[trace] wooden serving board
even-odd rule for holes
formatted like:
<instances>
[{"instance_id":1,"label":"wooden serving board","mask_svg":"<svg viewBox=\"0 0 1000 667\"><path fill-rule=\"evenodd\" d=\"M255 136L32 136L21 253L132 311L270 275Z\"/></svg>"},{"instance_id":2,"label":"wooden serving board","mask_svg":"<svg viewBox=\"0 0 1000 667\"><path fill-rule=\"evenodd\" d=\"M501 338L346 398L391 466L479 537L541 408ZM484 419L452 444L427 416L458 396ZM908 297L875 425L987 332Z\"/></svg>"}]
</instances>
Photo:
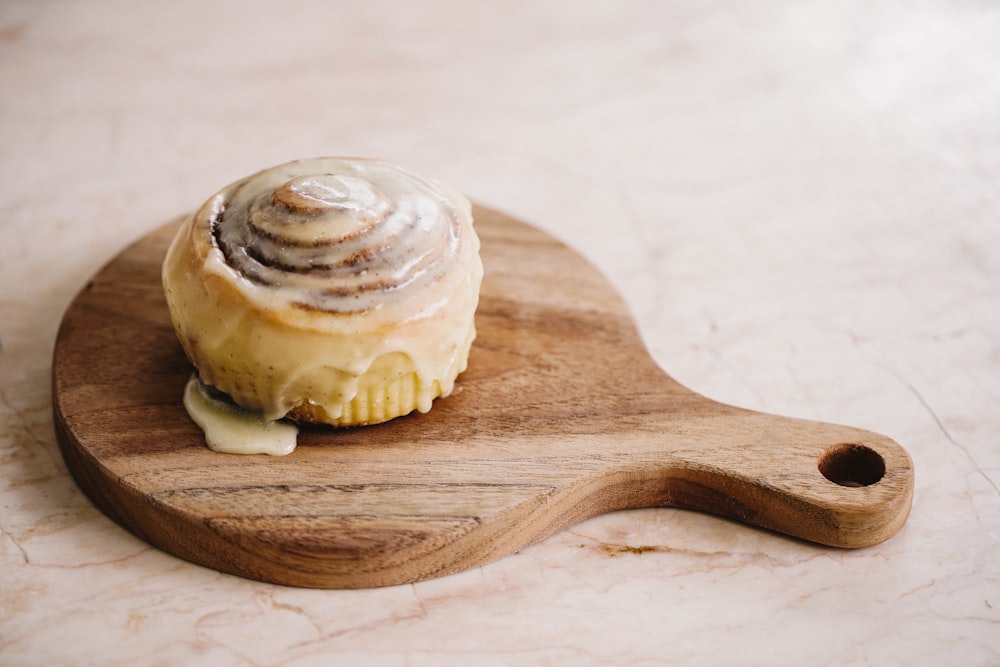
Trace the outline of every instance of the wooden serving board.
<instances>
[{"instance_id":1,"label":"wooden serving board","mask_svg":"<svg viewBox=\"0 0 1000 667\"><path fill-rule=\"evenodd\" d=\"M128 530L169 553L224 572L287 585L328 588L385 586L445 575L495 560L586 518L619 509L664 505L702 510L827 545L858 548L886 540L903 525L911 504L914 471L908 453L887 437L858 429L761 414L714 402L677 384L649 357L623 302L594 267L552 237L495 211L479 207L474 212L486 271L477 318L478 336L455 395L437 401L432 410L375 426L343 430L314 428L300 434L298 450L285 457L227 455L211 452L181 403L182 389L192 370L174 336L161 290L160 264L177 224L167 225L125 249L89 282L66 312L55 347L53 366L54 418L62 453L77 483L101 510Z\"/></svg>"}]
</instances>

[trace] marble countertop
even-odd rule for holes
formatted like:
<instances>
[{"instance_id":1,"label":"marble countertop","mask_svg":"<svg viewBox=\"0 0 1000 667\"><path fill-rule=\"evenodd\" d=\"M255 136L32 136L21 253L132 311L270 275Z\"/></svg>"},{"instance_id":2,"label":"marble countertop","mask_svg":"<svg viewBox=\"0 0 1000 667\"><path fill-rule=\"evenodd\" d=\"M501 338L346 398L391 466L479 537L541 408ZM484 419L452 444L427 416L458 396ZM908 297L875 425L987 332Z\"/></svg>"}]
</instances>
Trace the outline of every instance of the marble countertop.
<instances>
[{"instance_id":1,"label":"marble countertop","mask_svg":"<svg viewBox=\"0 0 1000 667\"><path fill-rule=\"evenodd\" d=\"M83 2L21 0L0 4L0 653L2 665L119 665L818 664L1000 664L1000 139L1000 7L992 3L686 2L397 3ZM889 435L915 460L916 488L910 520L882 545L855 551L820 547L695 512L656 508L601 515L482 568L412 585L349 592L286 588L220 574L167 555L130 535L95 509L70 478L52 432L51 353L62 312L91 275L126 244L201 202L222 185L266 166L315 155L375 155L447 181L474 199L549 231L595 263L624 295L653 357L679 382L713 398L756 410L857 426Z\"/></svg>"}]
</instances>

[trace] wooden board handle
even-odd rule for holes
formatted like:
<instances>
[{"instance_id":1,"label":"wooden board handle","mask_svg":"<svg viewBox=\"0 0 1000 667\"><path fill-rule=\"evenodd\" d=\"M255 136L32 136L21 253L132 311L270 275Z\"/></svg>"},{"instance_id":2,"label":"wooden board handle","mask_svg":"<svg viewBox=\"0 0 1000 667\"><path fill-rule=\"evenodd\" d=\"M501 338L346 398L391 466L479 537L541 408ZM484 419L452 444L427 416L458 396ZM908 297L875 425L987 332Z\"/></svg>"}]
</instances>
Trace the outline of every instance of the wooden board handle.
<instances>
[{"instance_id":1,"label":"wooden board handle","mask_svg":"<svg viewBox=\"0 0 1000 667\"><path fill-rule=\"evenodd\" d=\"M908 516L913 488L913 463L904 448L885 436L855 428L757 413L718 405L717 416L701 425L687 423L682 433L667 432L651 455L657 462L635 455L618 473L629 481L622 487L625 493L639 494L655 504L698 509L822 544L851 548L869 546L884 541L897 532Z\"/></svg>"}]
</instances>

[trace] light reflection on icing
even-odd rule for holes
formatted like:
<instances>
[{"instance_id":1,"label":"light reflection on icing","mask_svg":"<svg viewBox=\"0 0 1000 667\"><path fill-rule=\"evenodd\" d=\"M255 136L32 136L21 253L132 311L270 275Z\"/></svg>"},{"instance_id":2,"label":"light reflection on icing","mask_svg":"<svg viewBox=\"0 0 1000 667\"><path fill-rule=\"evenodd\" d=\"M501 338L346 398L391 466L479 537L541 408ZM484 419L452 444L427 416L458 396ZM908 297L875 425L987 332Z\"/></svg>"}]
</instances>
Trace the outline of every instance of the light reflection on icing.
<instances>
[{"instance_id":1,"label":"light reflection on icing","mask_svg":"<svg viewBox=\"0 0 1000 667\"><path fill-rule=\"evenodd\" d=\"M248 411L209 395L208 391L196 376L192 375L185 387L183 403L190 417L204 432L207 445L215 452L235 454L265 454L278 456L290 454L296 448L298 429L293 423L268 420L258 413Z\"/></svg>"}]
</instances>

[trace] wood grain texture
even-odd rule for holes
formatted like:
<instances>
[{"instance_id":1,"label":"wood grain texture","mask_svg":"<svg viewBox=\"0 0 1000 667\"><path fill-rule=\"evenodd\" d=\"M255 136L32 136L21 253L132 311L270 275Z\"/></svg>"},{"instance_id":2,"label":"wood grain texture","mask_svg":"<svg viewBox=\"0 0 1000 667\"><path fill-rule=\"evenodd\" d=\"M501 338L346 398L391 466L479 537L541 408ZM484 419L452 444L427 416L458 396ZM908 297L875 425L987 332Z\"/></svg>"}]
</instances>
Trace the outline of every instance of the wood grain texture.
<instances>
[{"instance_id":1,"label":"wood grain texture","mask_svg":"<svg viewBox=\"0 0 1000 667\"><path fill-rule=\"evenodd\" d=\"M165 226L124 250L94 277L67 310L56 343L53 364L53 401L56 430L65 461L79 485L102 511L136 535L177 556L228 573L281 584L327 588L373 587L417 581L485 564L593 515L626 508L670 506L702 510L826 545L860 548L886 540L902 526L909 512L913 486L913 466L905 450L885 436L858 429L763 414L717 403L678 385L649 357L622 300L593 267L556 239L500 213L477 206L475 213L486 271L469 370L460 377L457 391L430 410L376 426L342 430L312 428L300 434L298 450L286 457L224 455L211 452L181 404L183 386L192 371L172 331L160 285L160 263L176 225Z\"/></svg>"}]
</instances>

